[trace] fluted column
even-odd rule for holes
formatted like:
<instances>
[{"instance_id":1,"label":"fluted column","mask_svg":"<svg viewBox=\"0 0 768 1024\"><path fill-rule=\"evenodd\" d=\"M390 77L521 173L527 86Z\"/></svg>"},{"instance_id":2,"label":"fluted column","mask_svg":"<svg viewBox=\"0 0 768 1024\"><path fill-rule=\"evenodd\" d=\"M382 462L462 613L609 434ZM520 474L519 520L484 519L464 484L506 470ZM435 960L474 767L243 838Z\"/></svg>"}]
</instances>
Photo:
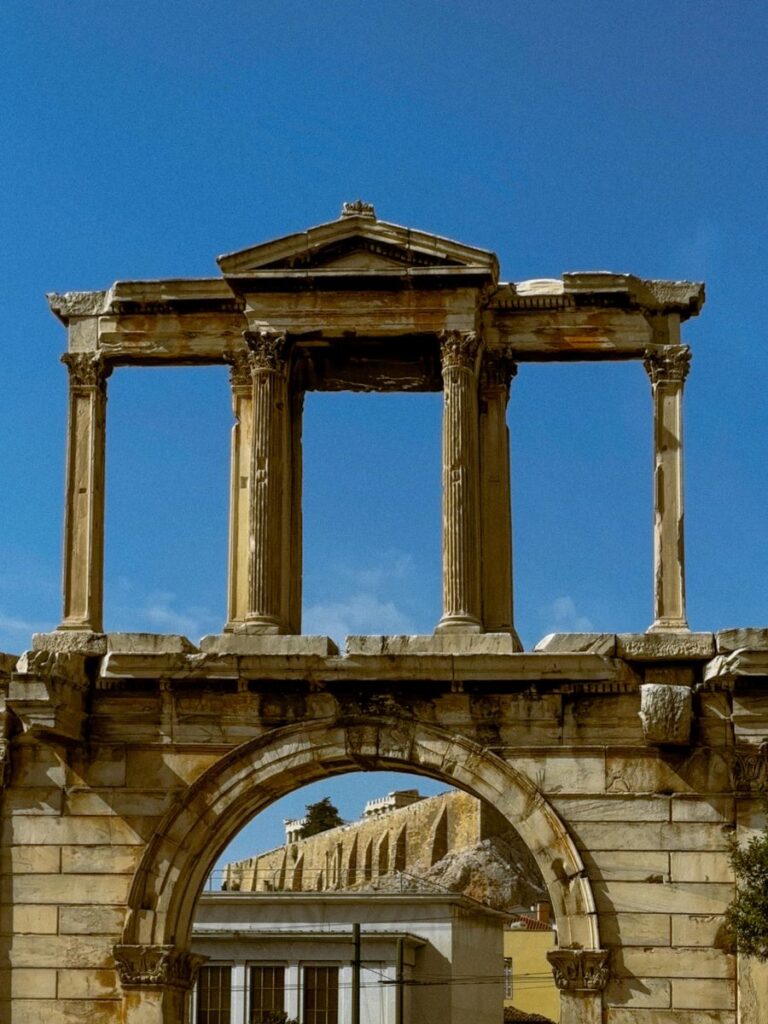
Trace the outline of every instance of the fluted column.
<instances>
[{"instance_id":1,"label":"fluted column","mask_svg":"<svg viewBox=\"0 0 768 1024\"><path fill-rule=\"evenodd\" d=\"M482 621L486 632L510 632L518 649L522 649L514 627L513 606L512 543L509 435L506 418L511 381L517 373L517 366L508 351L486 351L483 358L479 389L480 469L480 513L482 548Z\"/></svg>"},{"instance_id":2,"label":"fluted column","mask_svg":"<svg viewBox=\"0 0 768 1024\"><path fill-rule=\"evenodd\" d=\"M248 604L244 626L235 628L250 633L285 633L287 628L286 613L288 601L285 591L285 506L290 480L290 466L288 451L290 427L287 384L287 343L284 335L267 330L245 332L252 383L252 452L250 482L249 551L249 581Z\"/></svg>"},{"instance_id":3,"label":"fluted column","mask_svg":"<svg viewBox=\"0 0 768 1024\"><path fill-rule=\"evenodd\" d=\"M482 632L481 607L481 553L479 508L480 500L477 357L480 341L474 332L445 331L440 337L444 400L442 442L443 541L443 615L436 628L441 632Z\"/></svg>"},{"instance_id":4,"label":"fluted column","mask_svg":"<svg viewBox=\"0 0 768 1024\"><path fill-rule=\"evenodd\" d=\"M303 475L303 447L302 443L303 423L304 391L294 385L290 390L290 460L291 468L290 491L287 504L287 515L291 530L286 531L289 540L287 594L288 592L288 610L287 619L289 631L294 634L301 633L303 537L302 491Z\"/></svg>"},{"instance_id":5,"label":"fluted column","mask_svg":"<svg viewBox=\"0 0 768 1024\"><path fill-rule=\"evenodd\" d=\"M103 627L104 495L105 491L105 439L107 388L106 381L112 370L98 354L88 353L66 353L62 358L69 371L69 400L63 568L63 619L59 629L101 632Z\"/></svg>"},{"instance_id":6,"label":"fluted column","mask_svg":"<svg viewBox=\"0 0 768 1024\"><path fill-rule=\"evenodd\" d=\"M250 483L252 458L253 414L252 409L253 387L248 351L231 353L228 359L230 366L230 379L234 420L231 435L229 534L228 609L226 631L232 631L235 627L244 623L249 605L248 575L249 571L249 550Z\"/></svg>"},{"instance_id":7,"label":"fluted column","mask_svg":"<svg viewBox=\"0 0 768 1024\"><path fill-rule=\"evenodd\" d=\"M690 349L683 345L669 345L648 350L643 362L651 380L654 411L654 621L649 630L655 632L688 630L685 604L682 415L683 386L690 367Z\"/></svg>"}]
</instances>

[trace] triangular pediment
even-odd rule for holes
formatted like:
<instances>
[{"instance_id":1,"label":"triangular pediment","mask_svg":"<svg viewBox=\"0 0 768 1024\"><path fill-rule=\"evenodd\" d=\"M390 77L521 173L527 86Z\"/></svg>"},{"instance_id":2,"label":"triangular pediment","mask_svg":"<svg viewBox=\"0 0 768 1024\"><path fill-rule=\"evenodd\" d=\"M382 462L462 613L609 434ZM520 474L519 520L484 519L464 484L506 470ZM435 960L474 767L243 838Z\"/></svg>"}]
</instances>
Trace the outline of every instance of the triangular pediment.
<instances>
[{"instance_id":1,"label":"triangular pediment","mask_svg":"<svg viewBox=\"0 0 768 1024\"><path fill-rule=\"evenodd\" d=\"M493 253L420 231L377 220L372 212L347 212L338 220L219 257L217 261L224 275L241 277L263 272L298 271L378 273L399 270L473 270L487 273L496 280L498 273L498 263Z\"/></svg>"}]
</instances>

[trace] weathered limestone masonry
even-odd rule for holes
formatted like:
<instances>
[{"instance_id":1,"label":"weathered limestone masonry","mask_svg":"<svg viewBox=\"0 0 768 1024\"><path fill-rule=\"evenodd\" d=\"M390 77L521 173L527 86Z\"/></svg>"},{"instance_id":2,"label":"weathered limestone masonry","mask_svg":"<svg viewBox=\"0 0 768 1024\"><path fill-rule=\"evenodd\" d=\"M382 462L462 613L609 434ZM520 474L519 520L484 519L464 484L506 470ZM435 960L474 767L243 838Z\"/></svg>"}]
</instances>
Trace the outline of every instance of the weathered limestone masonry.
<instances>
[{"instance_id":1,"label":"weathered limestone masonry","mask_svg":"<svg viewBox=\"0 0 768 1024\"><path fill-rule=\"evenodd\" d=\"M119 282L107 291L50 296L51 306L67 327L70 403L63 616L59 630L36 637L22 658L1 656L3 798L0 1020L20 1024L179 1024L199 961L189 951L194 904L213 862L242 825L274 799L310 781L349 770L393 768L430 775L488 801L520 832L547 882L561 943L552 958L565 1024L729 1024L768 1021L767 980L722 947L723 912L732 894L726 842L755 828L768 773L768 630L687 631L683 585L680 405L688 354L678 327L702 307L702 286L605 273L567 274L561 280L502 284L494 254L378 221L369 205L356 203L337 221L219 259L221 276L207 280ZM520 652L513 621L507 434L503 416L512 377L524 388L526 361L636 358L648 365L655 415L655 574L653 624L647 635L550 636L531 653ZM444 391L444 608L434 637L350 637L342 655L327 638L300 636L301 397L309 389ZM229 604L223 632L194 645L183 637L103 633L101 600L105 413L108 375L124 364L230 363L234 406Z\"/></svg>"}]
</instances>

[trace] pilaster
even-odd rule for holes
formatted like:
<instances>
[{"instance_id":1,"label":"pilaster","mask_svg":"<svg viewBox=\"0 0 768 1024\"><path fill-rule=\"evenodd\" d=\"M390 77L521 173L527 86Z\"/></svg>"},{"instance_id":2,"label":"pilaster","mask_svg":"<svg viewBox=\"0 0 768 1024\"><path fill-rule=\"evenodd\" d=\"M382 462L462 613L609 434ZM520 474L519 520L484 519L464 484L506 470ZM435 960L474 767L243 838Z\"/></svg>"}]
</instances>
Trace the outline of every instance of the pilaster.
<instances>
[{"instance_id":1,"label":"pilaster","mask_svg":"<svg viewBox=\"0 0 768 1024\"><path fill-rule=\"evenodd\" d=\"M517 650L522 649L514 627L513 604L512 537L509 434L506 417L511 381L517 373L517 366L507 351L486 351L483 358L479 383L480 505L482 560L482 620L485 631L511 633Z\"/></svg>"},{"instance_id":2,"label":"pilaster","mask_svg":"<svg viewBox=\"0 0 768 1024\"><path fill-rule=\"evenodd\" d=\"M229 534L228 609L225 631L230 632L245 621L249 597L248 590L250 490L253 436L253 386L248 351L238 351L228 356L234 420L231 435Z\"/></svg>"},{"instance_id":3,"label":"pilaster","mask_svg":"<svg viewBox=\"0 0 768 1024\"><path fill-rule=\"evenodd\" d=\"M440 335L444 400L442 442L443 563L443 614L436 630L442 632L483 632L482 617L479 443L477 358L481 341L474 332L446 331Z\"/></svg>"},{"instance_id":4,"label":"pilaster","mask_svg":"<svg viewBox=\"0 0 768 1024\"><path fill-rule=\"evenodd\" d=\"M69 371L69 399L63 572L63 619L59 629L101 632L103 617L103 572L106 408L107 394L106 381L112 369L101 357L90 352L65 354L62 358Z\"/></svg>"},{"instance_id":5,"label":"pilaster","mask_svg":"<svg viewBox=\"0 0 768 1024\"><path fill-rule=\"evenodd\" d=\"M678 344L655 347L647 351L644 364L651 381L654 413L653 444L654 474L654 619L650 632L688 631L685 602L682 407L683 386L690 367L690 348Z\"/></svg>"}]
</instances>

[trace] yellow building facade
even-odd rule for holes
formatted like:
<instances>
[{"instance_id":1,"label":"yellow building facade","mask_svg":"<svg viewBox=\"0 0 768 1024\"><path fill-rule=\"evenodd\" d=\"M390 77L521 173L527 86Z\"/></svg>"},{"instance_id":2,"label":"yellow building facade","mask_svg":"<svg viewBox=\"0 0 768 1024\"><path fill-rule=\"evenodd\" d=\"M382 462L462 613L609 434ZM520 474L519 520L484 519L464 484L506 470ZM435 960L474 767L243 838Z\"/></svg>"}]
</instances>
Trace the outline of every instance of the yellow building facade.
<instances>
[{"instance_id":1,"label":"yellow building facade","mask_svg":"<svg viewBox=\"0 0 768 1024\"><path fill-rule=\"evenodd\" d=\"M513 1007L517 1010L540 1015L560 1024L560 994L555 984L551 966L547 959L547 952L556 946L556 933L550 925L536 919L524 917L513 925L504 929L505 988L504 1008Z\"/></svg>"}]
</instances>

